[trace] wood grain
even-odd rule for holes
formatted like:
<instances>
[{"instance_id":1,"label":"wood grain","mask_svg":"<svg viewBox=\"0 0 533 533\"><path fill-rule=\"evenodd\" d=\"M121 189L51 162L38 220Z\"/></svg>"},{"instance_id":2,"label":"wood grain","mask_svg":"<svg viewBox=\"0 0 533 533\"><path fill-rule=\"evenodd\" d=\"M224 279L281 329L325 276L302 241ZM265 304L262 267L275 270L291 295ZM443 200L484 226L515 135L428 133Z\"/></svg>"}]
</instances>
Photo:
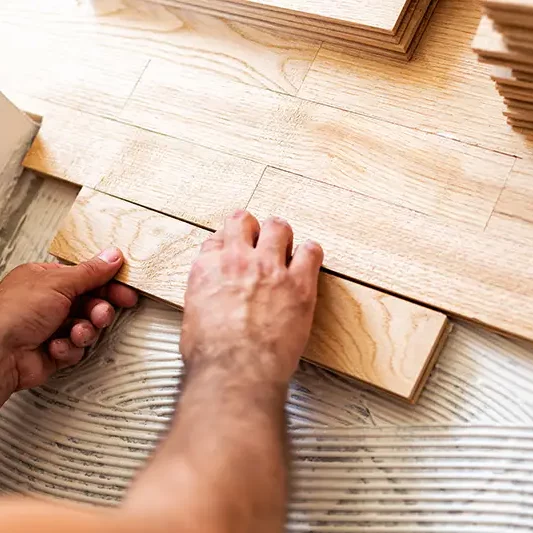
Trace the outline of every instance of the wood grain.
<instances>
[{"instance_id":1,"label":"wood grain","mask_svg":"<svg viewBox=\"0 0 533 533\"><path fill-rule=\"evenodd\" d=\"M524 237L525 229L529 228L529 241L533 240L533 159L525 159L517 160L504 188L489 222L488 229L495 228L494 219L504 217L509 219L507 226L510 227L510 221L514 220L519 228L517 234L513 235L514 232L510 231L506 234L511 238L518 236L521 241Z\"/></svg>"},{"instance_id":2,"label":"wood grain","mask_svg":"<svg viewBox=\"0 0 533 533\"><path fill-rule=\"evenodd\" d=\"M411 401L417 396L428 368L434 361L434 356L442 338L447 332L447 318L442 314L336 277L328 274L321 274L318 307L312 337L305 357L335 371L355 377L365 384L380 388L403 399ZM121 247L127 262L116 278L149 295L182 308L189 270L202 242L210 235L208 231L87 188L83 188L66 220L53 241L50 250L52 254L64 260L77 263L93 256L102 248L112 244Z\"/></svg>"},{"instance_id":3,"label":"wood grain","mask_svg":"<svg viewBox=\"0 0 533 533\"><path fill-rule=\"evenodd\" d=\"M530 250L526 245L514 243L507 239L463 228L444 228L429 217L328 185L274 169L268 168L250 202L249 209L262 219L274 213L287 219L301 238L313 238L322 244L325 250L325 266L368 284L418 301L505 333L533 340L533 267Z\"/></svg>"},{"instance_id":4,"label":"wood grain","mask_svg":"<svg viewBox=\"0 0 533 533\"><path fill-rule=\"evenodd\" d=\"M241 4L260 7L267 6L277 11L321 19L377 29L385 32L394 33L409 4L409 0L383 0L378 3L368 0L336 1L325 3L320 0L234 0L236 4ZM231 0L226 4L231 5Z\"/></svg>"},{"instance_id":5,"label":"wood grain","mask_svg":"<svg viewBox=\"0 0 533 533\"><path fill-rule=\"evenodd\" d=\"M36 3L32 0L4 0L0 6L0 45L14 51L1 62L0 73L4 90L11 94L22 90L23 82L31 75L36 82L27 88L33 95L90 112L110 115L118 113L151 58L204 71L210 71L242 83L293 94L298 90L320 45L317 41L285 35L256 27L140 0L100 0L92 5L82 2L75 6L62 0ZM37 38L42 45L37 49L33 44Z\"/></svg>"},{"instance_id":6,"label":"wood grain","mask_svg":"<svg viewBox=\"0 0 533 533\"><path fill-rule=\"evenodd\" d=\"M96 189L171 215L205 226L218 227L226 216L234 211L245 207L266 166L126 124L80 112L47 106L47 111L41 129L24 162L26 167L73 183L90 186Z\"/></svg>"},{"instance_id":7,"label":"wood grain","mask_svg":"<svg viewBox=\"0 0 533 533\"><path fill-rule=\"evenodd\" d=\"M461 145L452 140L295 98L213 78L208 74L201 78L198 72L152 61L122 113L122 119L149 129L306 176L436 217L447 222L484 227L512 163L512 159L471 146Z\"/></svg>"},{"instance_id":8,"label":"wood grain","mask_svg":"<svg viewBox=\"0 0 533 533\"><path fill-rule=\"evenodd\" d=\"M515 133L506 123L502 114L503 104L488 76L490 67L479 63L471 48L472 40L481 16L481 1L440 0L417 53L408 66L362 57L356 58L342 48L326 46L322 47L298 95L302 98L429 132L466 143L514 155L530 153L533 144ZM490 121L490 128L485 127Z\"/></svg>"},{"instance_id":9,"label":"wood grain","mask_svg":"<svg viewBox=\"0 0 533 533\"><path fill-rule=\"evenodd\" d=\"M399 59L409 59L426 25L426 21L430 16L437 1L431 0L417 0L410 2L409 7L398 28L398 33L394 35L386 35L378 32L344 26L326 21L317 21L311 22L304 17L287 14L276 13L268 9L260 9L221 0L213 0L207 5L203 2L198 2L194 0L155 0L164 5L177 5L204 13L243 23L247 23L274 30L281 30L298 36L307 37L350 48L377 53Z\"/></svg>"}]
</instances>

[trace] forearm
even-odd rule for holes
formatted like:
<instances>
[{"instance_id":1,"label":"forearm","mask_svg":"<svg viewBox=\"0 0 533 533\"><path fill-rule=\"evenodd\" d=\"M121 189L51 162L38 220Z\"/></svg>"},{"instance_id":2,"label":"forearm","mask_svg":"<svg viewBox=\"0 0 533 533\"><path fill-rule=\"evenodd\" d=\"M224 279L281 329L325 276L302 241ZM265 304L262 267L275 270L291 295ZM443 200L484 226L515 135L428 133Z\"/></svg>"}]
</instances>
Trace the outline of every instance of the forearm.
<instances>
[{"instance_id":1,"label":"forearm","mask_svg":"<svg viewBox=\"0 0 533 533\"><path fill-rule=\"evenodd\" d=\"M203 362L190 367L175 419L169 435L146 470L138 479L131 493L128 505L135 507L148 500L160 502L170 497L181 502L179 507L174 506L178 526L184 531L221 532L274 532L283 530L287 492L287 458L284 407L288 384L270 382L252 368L254 357L250 357L246 368L225 364Z\"/></svg>"}]
</instances>

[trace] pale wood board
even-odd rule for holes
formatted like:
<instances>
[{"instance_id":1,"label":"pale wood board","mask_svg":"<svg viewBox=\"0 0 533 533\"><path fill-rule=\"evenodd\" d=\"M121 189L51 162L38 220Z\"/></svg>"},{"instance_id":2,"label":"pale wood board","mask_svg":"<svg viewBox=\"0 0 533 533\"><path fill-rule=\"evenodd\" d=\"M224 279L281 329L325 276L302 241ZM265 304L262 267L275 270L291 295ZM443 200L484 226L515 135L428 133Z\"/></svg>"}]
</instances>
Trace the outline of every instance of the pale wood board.
<instances>
[{"instance_id":1,"label":"pale wood board","mask_svg":"<svg viewBox=\"0 0 533 533\"><path fill-rule=\"evenodd\" d=\"M497 330L529 339L533 339L533 264L529 247L477 231L449 228L444 231L442 226L428 217L305 178L268 168L249 204L249 209L261 219L275 213L288 219L299 237L317 239L325 249L325 266L372 285L419 301ZM357 222L353 219L351 213L357 213Z\"/></svg>"},{"instance_id":2,"label":"pale wood board","mask_svg":"<svg viewBox=\"0 0 533 533\"><path fill-rule=\"evenodd\" d=\"M533 111L521 109L515 109L508 107L506 111L504 111L504 116L524 121L531 122L533 127Z\"/></svg>"},{"instance_id":3,"label":"pale wood board","mask_svg":"<svg viewBox=\"0 0 533 533\"><path fill-rule=\"evenodd\" d=\"M152 61L122 113L122 118L139 126L274 166L446 220L480 227L485 224L512 162L511 158L457 143L451 140L314 103L233 83L215 84L210 76L203 77L196 71Z\"/></svg>"},{"instance_id":4,"label":"pale wood board","mask_svg":"<svg viewBox=\"0 0 533 533\"><path fill-rule=\"evenodd\" d=\"M515 99L511 98L504 98L504 101L508 107L509 110L524 110L533 111L533 102L528 102Z\"/></svg>"},{"instance_id":5,"label":"pale wood board","mask_svg":"<svg viewBox=\"0 0 533 533\"><path fill-rule=\"evenodd\" d=\"M241 3L245 5L271 8L275 11L284 12L315 18L319 21L323 19L344 24L352 24L359 27L366 27L390 33L395 32L409 4L409 0L383 0L378 3L371 0L352 0L342 1L336 0L325 3L320 0L233 0L237 4Z\"/></svg>"},{"instance_id":6,"label":"pale wood board","mask_svg":"<svg viewBox=\"0 0 533 533\"><path fill-rule=\"evenodd\" d=\"M328 274L321 274L317 307L311 340L306 355L307 359L356 378L364 382L410 402L417 395L443 335L447 334L447 321L445 315L380 292ZM189 224L84 187L50 247L52 254L66 261L77 263L93 256L101 249L112 244L121 247L127 262L116 278L153 297L182 308L189 270L202 242L212 233Z\"/></svg>"},{"instance_id":7,"label":"pale wood board","mask_svg":"<svg viewBox=\"0 0 533 533\"><path fill-rule=\"evenodd\" d=\"M419 33L421 27L426 25L422 22L431 15L432 7L436 3L429 0L418 0L411 2L407 13L399 27L397 35L389 36L371 31L334 25L323 22L312 24L302 18L288 15L272 16L273 12L255 10L245 6L234 5L230 6L223 0L210 1L208 6L203 2L196 2L192 0L155 0L164 5L177 5L228 19L246 22L263 27L283 30L289 33L315 38L327 42L343 44L349 47L360 47L364 50L369 50L369 47L399 52L398 57L406 53L411 49L411 45ZM375 50L375 53L383 54L380 50Z\"/></svg>"},{"instance_id":8,"label":"pale wood board","mask_svg":"<svg viewBox=\"0 0 533 533\"><path fill-rule=\"evenodd\" d=\"M126 124L81 112L47 106L40 133L25 160L25 166L66 181L91 187L204 226L216 227L222 223L223 219L237 209L243 209L247 204L265 169L265 165L226 154Z\"/></svg>"},{"instance_id":9,"label":"pale wood board","mask_svg":"<svg viewBox=\"0 0 533 533\"><path fill-rule=\"evenodd\" d=\"M76 7L62 0L53 0L37 3L32 0L4 0L0 6L0 47L14 51L4 56L0 66L0 77L4 91L13 95L27 91L33 96L93 113L115 115L120 111L150 59L157 59L178 65L186 65L243 83L290 94L297 92L320 46L320 42L304 38L298 38L256 27L140 0L101 0L90 7L85 1ZM38 39L40 44L37 50L33 43ZM31 77L35 83L24 84Z\"/></svg>"},{"instance_id":10,"label":"pale wood board","mask_svg":"<svg viewBox=\"0 0 533 533\"><path fill-rule=\"evenodd\" d=\"M138 129L115 125L110 121L80 115L80 125L76 125L76 115L48 113L41 131L24 164L33 170L90 186L136 202L141 200L148 207L207 225L204 210L211 204L238 206L232 199L232 187L241 182L236 191L244 188L247 195L258 181L257 174L267 163L435 217L447 223L465 225L483 229L513 163L512 158L459 144L453 141L391 124L381 124L374 120L331 108L297 100L291 97L238 85L215 86L207 79L199 86L198 73L157 64L154 60L124 112L124 119L147 128L255 161L236 165L235 175L220 181L215 173L201 175L202 161L194 160L195 176L191 183L185 172L168 173L169 165L179 165L179 158L153 156L150 152L161 153L172 142L163 135L141 133L152 142L149 146L135 145L135 136L141 135ZM137 165L157 177L155 186L136 171L131 174L120 169ZM208 159L224 159L221 153L198 149ZM136 146L130 162L124 160L124 147ZM173 202L183 193L184 199L193 201L189 209L181 202ZM202 191L201 199L206 205L194 201L195 191ZM174 141L174 145L187 152L187 143ZM209 201L209 194L220 197ZM253 109L246 103L254 100Z\"/></svg>"},{"instance_id":11,"label":"pale wood board","mask_svg":"<svg viewBox=\"0 0 533 533\"><path fill-rule=\"evenodd\" d=\"M514 13L503 10L494 9L487 7L486 12L490 17L493 20L499 24L508 25L515 27L533 29L533 14L530 9L527 13Z\"/></svg>"},{"instance_id":12,"label":"pale wood board","mask_svg":"<svg viewBox=\"0 0 533 533\"><path fill-rule=\"evenodd\" d=\"M506 187L497 203L493 214L487 226L487 232L527 245L533 248L533 181L532 177L533 159L527 158L517 161L509 177ZM530 126L533 129L533 123L529 122ZM517 125L522 124L518 120Z\"/></svg>"},{"instance_id":13,"label":"pale wood board","mask_svg":"<svg viewBox=\"0 0 533 533\"><path fill-rule=\"evenodd\" d=\"M491 19L485 15L482 18L472 45L473 50L485 61L490 63L493 59L499 63L504 62L510 67L514 67L522 70L526 72L533 72L533 56L525 51L511 50L505 41L503 34L499 32Z\"/></svg>"},{"instance_id":14,"label":"pale wood board","mask_svg":"<svg viewBox=\"0 0 533 533\"><path fill-rule=\"evenodd\" d=\"M305 176L319 189L325 183L341 197L355 198L376 211L373 215L363 209L363 221L387 219L391 211L398 220L408 220L402 229L409 255L411 242L420 242L417 225L409 222L412 216L417 221L427 220L434 233L446 243L460 237L477 239L487 224L515 159L501 153L521 154L521 136L514 134L513 144L494 144L500 153L471 145L485 145L479 129L470 143L457 142L457 137L444 128L437 134L422 132L407 120L392 124L385 117L369 118L364 108L348 112L265 89L228 75L224 70L205 68L201 60L178 64L153 57L119 115L119 120L167 136L264 165L274 166L290 172L297 184ZM471 112L483 115L484 125L490 120L489 134L495 131L492 101L498 102L500 114L503 104L487 76L482 77L470 51L463 72L474 73L462 93L474 95L466 107L434 108L433 120L441 119L437 112L452 114L468 127ZM461 15L475 12L473 8L452 0L443 0L439 17L432 20L437 29L455 27L448 21L461 21L460 32L449 35L435 52L448 61L457 57L470 34L461 25L475 20ZM356 272L350 260L336 262L334 270L362 280L375 279L374 285L426 303L423 291L413 289L413 277L408 284L398 283L394 276L404 276L402 269L375 277L372 255L367 255ZM423 277L431 273L434 285L431 302L440 299L444 309L450 301L446 293L448 272L437 276L441 258L430 250L423 262L429 266ZM84 162L83 142L75 152L80 167L70 164L83 184L83 166L95 174L109 172L109 166L98 167L98 158ZM495 272L498 277L493 294L483 285L488 300L497 297L501 279L526 277L526 271L502 273L503 267ZM379 250L387 248L390 237L375 227L373 246ZM297 218L305 222L315 208L303 196ZM359 209L345 212L346 224L353 230L359 226ZM126 181L114 180L114 195L127 196L130 191ZM138 194L158 211L160 199L139 189ZM329 240L337 239L337 230L334 217L332 227L324 230ZM168 189L180 190L180 181L168 176ZM348 255L356 252L357 242L345 242ZM449 260L455 269L462 259L450 253ZM397 106L405 113L411 101L407 98ZM490 91L476 91L477 83L485 83ZM68 159L62 177L70 180ZM57 172L63 164L59 157L53 167ZM421 90L413 91L413 98L421 99ZM284 191L273 189L282 202ZM476 310L464 312L463 316L475 316ZM455 72L453 63L446 63L449 72ZM173 216L189 217L186 210ZM505 331L507 323L493 325ZM407 68L417 69L418 59ZM108 45L119 42L112 37L107 41ZM426 67L424 76L435 73ZM110 27L120 27L115 18ZM329 221L328 215L322 212L323 221ZM83 136L71 136L79 143ZM388 94L395 95L393 83ZM164 209L170 211L174 206L165 205ZM137 156L141 162L147 154ZM207 225L210 213L203 222ZM439 33L435 30L427 38Z\"/></svg>"},{"instance_id":15,"label":"pale wood board","mask_svg":"<svg viewBox=\"0 0 533 533\"><path fill-rule=\"evenodd\" d=\"M324 30L330 31L334 34L339 33L345 33L353 36L357 35L363 38L369 38L386 43L398 43L410 21L410 14L420 2L422 0L414 0L410 5L398 29L397 33L392 34L384 33L373 28L361 28L356 26L344 25L341 23L332 23L324 19L320 20L313 19L302 16L289 13L278 12L268 9L263 12L258 8L253 8L244 4L232 4L231 13L236 14L245 15L251 18L266 19L272 22L278 22L292 25L294 27L301 27L301 29ZM182 6L190 5L190 9L196 10L203 9L197 4L189 4L190 0L149 0L158 4L169 6L184 5ZM224 12L227 5L223 0L214 0L208 5L204 4L203 10L215 9L215 11ZM258 16L258 13L262 13L262 17Z\"/></svg>"},{"instance_id":16,"label":"pale wood board","mask_svg":"<svg viewBox=\"0 0 533 533\"><path fill-rule=\"evenodd\" d=\"M506 98L508 97L519 100L523 102L533 102L533 94L529 91L517 89L509 89L506 85L505 87L499 86L497 88L499 93Z\"/></svg>"},{"instance_id":17,"label":"pale wood board","mask_svg":"<svg viewBox=\"0 0 533 533\"><path fill-rule=\"evenodd\" d=\"M324 41L327 45L336 45L344 47L348 50L364 52L403 61L410 60L424 32L432 13L436 6L438 0L431 0L422 18L414 18L409 25L409 30L404 33L399 45L392 45L388 42L383 43L379 40L358 37L348 38L335 35L331 33L317 32L311 28L303 29L294 25L286 26L272 21L268 18L250 20L248 17L237 14L214 10L210 7L206 8L194 5L194 9L203 13L221 16L228 20L244 23L250 23L257 26L275 31L280 29L292 35L304 38L306 37ZM185 3L172 1L169 3L185 5ZM157 0L167 5L168 0ZM417 13L423 14L420 8Z\"/></svg>"},{"instance_id":18,"label":"pale wood board","mask_svg":"<svg viewBox=\"0 0 533 533\"><path fill-rule=\"evenodd\" d=\"M478 27L481 11L481 1L441 0L438 5L414 57L407 68L395 62L376 62L373 58L355 57L342 48L326 46L322 47L298 95L302 98L421 130L508 154L529 154L533 148L533 144L515 133L506 123L502 114L503 104L488 76L491 67L479 63L471 47L473 35ZM491 127L486 128L489 120Z\"/></svg>"}]
</instances>

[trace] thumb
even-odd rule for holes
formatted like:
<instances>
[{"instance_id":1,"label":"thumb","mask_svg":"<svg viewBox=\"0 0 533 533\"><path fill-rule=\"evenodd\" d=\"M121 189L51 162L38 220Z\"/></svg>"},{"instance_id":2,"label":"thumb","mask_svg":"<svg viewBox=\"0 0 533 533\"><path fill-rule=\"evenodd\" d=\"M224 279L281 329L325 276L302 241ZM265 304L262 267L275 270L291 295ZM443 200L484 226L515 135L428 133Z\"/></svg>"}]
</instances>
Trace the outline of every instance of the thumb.
<instances>
[{"instance_id":1,"label":"thumb","mask_svg":"<svg viewBox=\"0 0 533 533\"><path fill-rule=\"evenodd\" d=\"M56 277L58 288L70 298L74 298L104 285L114 278L120 269L124 261L123 253L117 247L111 247L102 251L95 257L89 260L76 265L57 270L53 272Z\"/></svg>"}]
</instances>

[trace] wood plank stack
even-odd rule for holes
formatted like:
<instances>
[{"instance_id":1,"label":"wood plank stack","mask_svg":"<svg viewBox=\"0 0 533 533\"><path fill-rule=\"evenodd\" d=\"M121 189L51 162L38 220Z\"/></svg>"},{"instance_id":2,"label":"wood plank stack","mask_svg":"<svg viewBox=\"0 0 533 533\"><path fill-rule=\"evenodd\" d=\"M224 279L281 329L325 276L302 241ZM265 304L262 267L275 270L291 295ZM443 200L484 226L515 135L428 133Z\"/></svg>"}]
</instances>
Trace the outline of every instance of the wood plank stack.
<instances>
[{"instance_id":1,"label":"wood plank stack","mask_svg":"<svg viewBox=\"0 0 533 533\"><path fill-rule=\"evenodd\" d=\"M181 7L224 18L232 21L248 23L268 29L281 30L300 37L308 37L330 44L367 52L402 60L410 60L422 36L438 0L383 0L377 3L370 0L354 0L330 2L313 0L153 0L161 4Z\"/></svg>"},{"instance_id":2,"label":"wood plank stack","mask_svg":"<svg viewBox=\"0 0 533 533\"><path fill-rule=\"evenodd\" d=\"M509 124L522 130L533 131L533 0L485 0L485 14L480 23L473 45L474 50L478 55L481 61L493 65L492 78L495 82L499 93L503 96L506 106L504 113Z\"/></svg>"}]
</instances>

